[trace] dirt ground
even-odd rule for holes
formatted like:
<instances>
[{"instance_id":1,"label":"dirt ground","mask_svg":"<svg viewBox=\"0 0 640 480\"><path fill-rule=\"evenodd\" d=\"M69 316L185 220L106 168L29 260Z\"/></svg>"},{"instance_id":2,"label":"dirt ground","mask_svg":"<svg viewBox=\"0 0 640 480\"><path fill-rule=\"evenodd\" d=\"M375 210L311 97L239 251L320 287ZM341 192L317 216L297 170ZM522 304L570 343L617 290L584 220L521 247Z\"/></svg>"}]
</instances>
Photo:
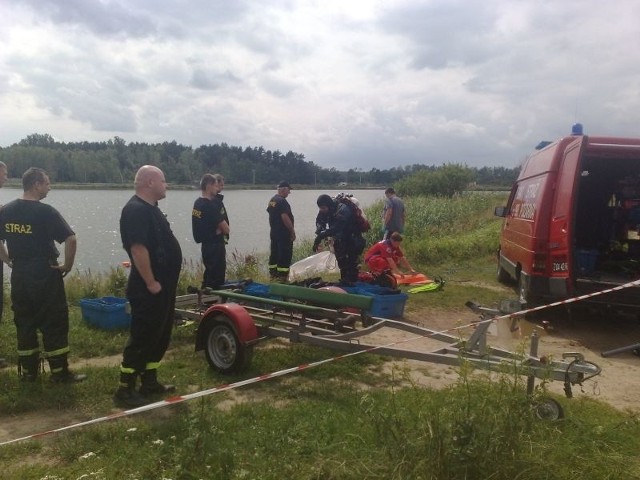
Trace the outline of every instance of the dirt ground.
<instances>
[{"instance_id":1,"label":"dirt ground","mask_svg":"<svg viewBox=\"0 0 640 480\"><path fill-rule=\"evenodd\" d=\"M562 353L575 352L584 355L585 360L595 363L602 368L601 374L585 382L582 386L576 385L572 388L574 398L587 397L605 402L619 409L640 412L640 358L630 350L617 354L610 354L612 350L640 343L640 321L634 316L611 313L573 312L570 316L564 311L555 313L542 311L534 321L516 319L517 331L512 332L512 319L495 320L489 329L488 345L512 351L523 350L529 353L530 337L534 331L539 337L538 357L546 356L556 360L562 359ZM458 326L467 325L480 320L479 315L470 310L457 312L440 312L434 311L413 312L405 316L407 320L437 331L450 331L454 336ZM457 377L455 368L416 361L405 361L412 371L419 372L413 378L423 384L437 387L452 381ZM547 385L551 392L563 395L563 381L554 381ZM384 331L382 341L393 341L393 334ZM463 338L468 338L473 329L461 329ZM609 353L605 358L602 352Z\"/></svg>"},{"instance_id":2,"label":"dirt ground","mask_svg":"<svg viewBox=\"0 0 640 480\"><path fill-rule=\"evenodd\" d=\"M581 386L573 386L574 398L587 397L606 402L618 409L640 412L640 358L630 351L604 358L600 353L640 342L640 323L636 317L608 314L596 315L574 314L570 320L565 314L543 314L534 322L521 319L516 322L518 327L516 332L511 331L512 319L494 321L489 330L488 345L512 351L524 348L528 353L529 337L534 330L540 337L538 356L550 356L554 359L561 359L564 352L577 352L583 354L585 359L600 365L603 373ZM0 415L0 442L15 439L86 420L73 413L40 411L16 416ZM403 320L409 323L426 327L431 330L457 336L458 332L466 339L474 330L468 326L479 320L479 315L470 310L450 311L424 309L417 312L408 312ZM394 366L410 371L413 382L435 388L450 384L458 378L455 367L427 362L399 359L389 363L389 372ZM422 352L444 347L446 343L423 338L391 328L384 328L366 337L366 343L378 345L389 345L397 343L394 347ZM117 367L120 360L119 356L84 361L74 367L81 368L87 364ZM561 381L550 382L548 387L551 392L563 395L563 385ZM242 393L230 396L230 401L242 397Z\"/></svg>"}]
</instances>

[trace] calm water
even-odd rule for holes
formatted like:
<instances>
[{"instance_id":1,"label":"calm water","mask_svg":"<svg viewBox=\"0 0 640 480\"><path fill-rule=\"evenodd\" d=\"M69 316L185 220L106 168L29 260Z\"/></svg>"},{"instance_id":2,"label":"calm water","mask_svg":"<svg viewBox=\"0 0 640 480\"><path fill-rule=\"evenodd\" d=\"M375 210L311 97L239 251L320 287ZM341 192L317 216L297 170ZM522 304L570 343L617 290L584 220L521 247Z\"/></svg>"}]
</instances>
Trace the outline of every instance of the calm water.
<instances>
[{"instance_id":1,"label":"calm water","mask_svg":"<svg viewBox=\"0 0 640 480\"><path fill-rule=\"evenodd\" d=\"M121 245L119 231L119 218L121 209L132 194L133 190L52 190L44 201L55 207L71 225L78 237L78 250L74 267L81 271L106 271L128 259ZM227 249L228 253L236 251L240 254L263 253L269 250L269 229L266 209L268 201L275 192L276 191L254 190L224 190L225 202L230 217L231 237ZM199 196L199 191L168 190L166 199L160 201L160 207L169 219L174 233L180 242L185 259L199 261L201 248L193 241L191 234L191 211L194 200ZM308 239L313 237L317 210L315 200L320 193L335 195L338 191L295 190L288 196L295 218L297 239ZM349 190L365 207L384 198L383 190ZM0 190L0 203L4 204L21 196L22 190L5 188Z\"/></svg>"}]
</instances>

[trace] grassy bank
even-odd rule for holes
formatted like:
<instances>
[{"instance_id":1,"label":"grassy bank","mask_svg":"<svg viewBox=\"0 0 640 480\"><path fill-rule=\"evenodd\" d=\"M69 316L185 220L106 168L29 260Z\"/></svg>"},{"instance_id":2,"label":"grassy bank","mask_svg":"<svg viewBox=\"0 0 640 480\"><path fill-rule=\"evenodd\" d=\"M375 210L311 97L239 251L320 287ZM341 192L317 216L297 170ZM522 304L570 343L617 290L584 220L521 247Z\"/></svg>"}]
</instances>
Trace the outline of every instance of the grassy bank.
<instances>
[{"instance_id":1,"label":"grassy bank","mask_svg":"<svg viewBox=\"0 0 640 480\"><path fill-rule=\"evenodd\" d=\"M1 478L50 479L398 479L488 479L497 480L584 479L640 479L640 426L637 417L589 400L561 401L567 418L552 423L535 420L522 378L511 364L491 377L473 374L466 364L457 370L458 382L440 391L414 385L403 363L390 370L386 358L363 353L292 374L158 410L0 447ZM118 380L117 364L127 335L125 331L107 332L91 328L82 320L77 301L82 297L123 294L127 272L120 267L103 276L77 272L67 279L71 316L71 358L90 378L84 383L70 387L52 386L46 381L26 385L19 382L14 367L0 371L0 425L16 425L15 437L114 413L111 397ZM404 247L414 264L427 273L443 275L449 281L444 291L410 298L407 309L458 309L471 297L488 304L499 298L493 287L498 223L492 214L494 206L503 203L501 196L476 194L448 201L439 199L406 199L409 216ZM178 326L160 373L163 380L175 383L180 393L194 392L333 357L337 352L291 343L275 341L258 345L250 369L241 375L225 376L209 369L203 356L192 351L196 324ZM230 278L251 277L262 281L262 259L230 258ZM0 353L15 349L15 327L6 319L0 326ZM200 265L187 265L181 277L181 291L200 282ZM296 257L307 256L311 245L297 246ZM369 214L375 225L381 204Z\"/></svg>"}]
</instances>

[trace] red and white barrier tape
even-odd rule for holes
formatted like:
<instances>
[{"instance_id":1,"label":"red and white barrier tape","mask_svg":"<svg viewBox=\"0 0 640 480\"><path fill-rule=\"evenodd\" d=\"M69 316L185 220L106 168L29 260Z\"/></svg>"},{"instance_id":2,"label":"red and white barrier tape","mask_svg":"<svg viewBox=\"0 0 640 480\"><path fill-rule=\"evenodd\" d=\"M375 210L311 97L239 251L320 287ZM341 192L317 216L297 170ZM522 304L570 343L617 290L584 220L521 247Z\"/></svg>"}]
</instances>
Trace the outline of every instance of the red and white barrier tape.
<instances>
[{"instance_id":1,"label":"red and white barrier tape","mask_svg":"<svg viewBox=\"0 0 640 480\"><path fill-rule=\"evenodd\" d=\"M515 316L519 316L557 306L573 303L593 297L617 291L636 286L640 286L640 279L628 283L614 287L583 295L569 298L564 300L551 303L507 314L494 317L490 320L500 320L510 318Z\"/></svg>"},{"instance_id":2,"label":"red and white barrier tape","mask_svg":"<svg viewBox=\"0 0 640 480\"><path fill-rule=\"evenodd\" d=\"M180 403L197 398L214 394L286 375L296 372L315 367L341 359L408 342L425 337L421 336L416 336L411 338L405 339L385 345L375 346L361 351L353 352L314 362L262 375L245 380L229 384L224 384L217 387L188 394L170 397L161 401L156 402L132 409L121 411L105 416L30 435L2 442L0 442L0 446L11 444L30 439L34 439L56 433L120 418Z\"/></svg>"},{"instance_id":3,"label":"red and white barrier tape","mask_svg":"<svg viewBox=\"0 0 640 480\"><path fill-rule=\"evenodd\" d=\"M26 440L39 438L44 436L132 415L180 403L197 398L214 394L286 375L335 361L364 353L369 353L378 349L390 347L415 340L476 326L477 322L437 332L432 332L428 335L421 335L379 346L374 346L370 348L337 356L331 358L294 367L262 375L245 380L212 388L189 394L172 397L133 409L118 412L105 416L26 436L6 441L0 442L0 446L11 444ZM596 296L640 285L640 279L625 284L600 291L567 299L549 304L494 317L484 321L491 322L514 317L556 306L572 303Z\"/></svg>"}]
</instances>

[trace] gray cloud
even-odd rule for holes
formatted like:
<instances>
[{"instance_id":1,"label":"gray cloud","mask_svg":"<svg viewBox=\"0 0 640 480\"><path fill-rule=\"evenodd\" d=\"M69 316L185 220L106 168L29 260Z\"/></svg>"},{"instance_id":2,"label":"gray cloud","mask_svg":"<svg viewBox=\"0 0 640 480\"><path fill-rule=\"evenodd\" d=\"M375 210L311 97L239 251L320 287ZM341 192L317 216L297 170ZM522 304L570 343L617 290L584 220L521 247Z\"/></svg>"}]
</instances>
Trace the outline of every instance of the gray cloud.
<instances>
[{"instance_id":1,"label":"gray cloud","mask_svg":"<svg viewBox=\"0 0 640 480\"><path fill-rule=\"evenodd\" d=\"M417 163L516 166L541 139L552 139L568 132L572 123L582 121L587 133L636 136L640 105L640 76L635 68L640 56L632 41L640 36L640 3L623 1L569 0L565 2L489 0L485 2L466 1L316 2L301 0L232 1L108 0L11 0L0 5L0 115L13 121L0 131L0 145L9 145L36 131L67 140L106 140L117 135L128 141L173 141L196 146L215 142L300 152L319 166L342 168L387 168Z\"/></svg>"}]
</instances>

